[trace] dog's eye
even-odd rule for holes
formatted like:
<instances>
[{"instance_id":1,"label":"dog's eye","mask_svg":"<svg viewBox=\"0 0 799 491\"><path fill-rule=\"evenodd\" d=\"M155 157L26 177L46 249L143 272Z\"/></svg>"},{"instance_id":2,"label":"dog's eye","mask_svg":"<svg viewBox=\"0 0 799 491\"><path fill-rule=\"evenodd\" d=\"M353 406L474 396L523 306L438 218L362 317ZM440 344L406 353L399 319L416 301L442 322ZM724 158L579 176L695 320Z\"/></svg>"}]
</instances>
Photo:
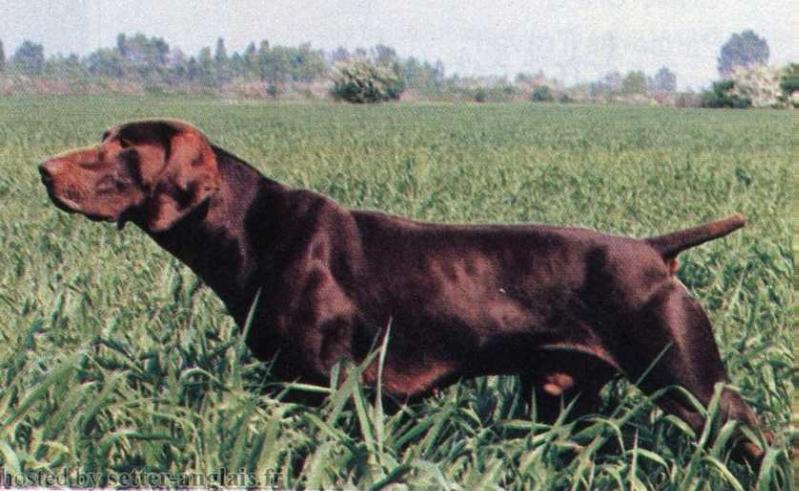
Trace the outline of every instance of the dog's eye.
<instances>
[{"instance_id":1,"label":"dog's eye","mask_svg":"<svg viewBox=\"0 0 799 491\"><path fill-rule=\"evenodd\" d=\"M133 146L133 144L129 141L125 139L120 139L119 141L121 148L125 149Z\"/></svg>"}]
</instances>

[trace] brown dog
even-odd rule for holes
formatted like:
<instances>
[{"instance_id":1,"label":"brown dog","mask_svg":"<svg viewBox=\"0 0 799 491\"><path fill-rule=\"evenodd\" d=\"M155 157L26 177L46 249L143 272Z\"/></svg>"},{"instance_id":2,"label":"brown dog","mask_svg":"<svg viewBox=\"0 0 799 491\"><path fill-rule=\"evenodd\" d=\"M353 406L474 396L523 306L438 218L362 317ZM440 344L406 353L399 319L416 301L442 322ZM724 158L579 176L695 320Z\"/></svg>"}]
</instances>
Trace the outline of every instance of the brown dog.
<instances>
[{"instance_id":1,"label":"brown dog","mask_svg":"<svg viewBox=\"0 0 799 491\"><path fill-rule=\"evenodd\" d=\"M315 192L289 188L265 177L243 161L213 145L196 128L178 121L141 121L115 127L104 133L101 144L52 157L40 166L42 180L56 206L98 220L137 224L159 244L187 264L220 296L239 325L243 326L257 292L261 292L246 343L257 357L267 360L279 354L275 369L281 378L326 384L332 366L343 357L362 362L390 323L391 327L382 380L385 391L401 398L419 396L463 378L491 374L519 374L530 395L534 389L544 417L554 417L562 397L578 397L579 409L591 408L602 385L620 371L649 393L670 386L681 386L707 405L717 383L727 380L707 315L674 276L677 253L743 227L740 215L667 235L641 240L607 235L585 229L544 226L455 226L416 222L372 211L350 210ZM700 431L705 420L677 389L657 399L659 404ZM725 389L720 400L725 416L756 426L757 418L737 393ZM762 455L762 449L748 442L742 449L756 460ZM369 367L364 376L366 383L376 382L376 369Z\"/></svg>"}]
</instances>

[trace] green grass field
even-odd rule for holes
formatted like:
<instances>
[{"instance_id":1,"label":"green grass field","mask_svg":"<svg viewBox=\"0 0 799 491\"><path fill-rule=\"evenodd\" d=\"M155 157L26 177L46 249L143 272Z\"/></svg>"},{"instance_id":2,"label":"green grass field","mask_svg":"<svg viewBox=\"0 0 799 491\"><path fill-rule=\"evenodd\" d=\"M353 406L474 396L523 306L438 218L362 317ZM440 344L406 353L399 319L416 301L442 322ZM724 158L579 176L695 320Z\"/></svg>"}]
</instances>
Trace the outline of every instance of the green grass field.
<instances>
[{"instance_id":1,"label":"green grass field","mask_svg":"<svg viewBox=\"0 0 799 491\"><path fill-rule=\"evenodd\" d=\"M292 488L377 488L400 482L411 488L472 489L790 489L790 399L796 379L793 354L791 195L796 156L794 113L783 111L717 111L632 107L589 107L554 105L291 105L149 98L0 98L0 426L0 468L14 479L70 476L74 485L94 482L108 487L161 482L129 480L193 474L184 484L256 484ZM179 117L197 124L214 141L283 183L312 188L351 206L375 208L420 219L437 221L571 224L638 236L667 232L741 211L751 221L747 229L683 254L680 278L708 310L731 380L777 437L759 474L730 459L732 427L719 423L718 408L709 407L711 425L696 436L680 421L661 412L633 386L620 380L607 387L602 411L579 426L564 420L552 426L538 424L522 404L515 377L495 377L466 381L395 414L385 414L357 383L345 383L318 409L279 401L282 384L269 376L268 367L249 356L220 301L187 270L131 225L123 231L56 210L39 184L36 166L43 157L72 147L97 142L104 128L127 119L158 116Z\"/></svg>"}]
</instances>

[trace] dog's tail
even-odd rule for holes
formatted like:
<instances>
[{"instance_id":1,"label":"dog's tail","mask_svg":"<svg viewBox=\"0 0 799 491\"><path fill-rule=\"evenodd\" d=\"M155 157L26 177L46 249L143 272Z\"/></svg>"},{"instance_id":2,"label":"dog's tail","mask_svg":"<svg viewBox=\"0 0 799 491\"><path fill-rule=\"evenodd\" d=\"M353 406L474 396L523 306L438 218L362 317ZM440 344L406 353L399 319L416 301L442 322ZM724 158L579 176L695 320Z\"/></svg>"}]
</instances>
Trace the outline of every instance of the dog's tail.
<instances>
[{"instance_id":1,"label":"dog's tail","mask_svg":"<svg viewBox=\"0 0 799 491\"><path fill-rule=\"evenodd\" d=\"M679 253L687 249L701 244L708 241L722 237L746 225L746 219L740 214L734 214L724 219L668 234L645 239L645 241L657 251L667 263L673 261Z\"/></svg>"}]
</instances>

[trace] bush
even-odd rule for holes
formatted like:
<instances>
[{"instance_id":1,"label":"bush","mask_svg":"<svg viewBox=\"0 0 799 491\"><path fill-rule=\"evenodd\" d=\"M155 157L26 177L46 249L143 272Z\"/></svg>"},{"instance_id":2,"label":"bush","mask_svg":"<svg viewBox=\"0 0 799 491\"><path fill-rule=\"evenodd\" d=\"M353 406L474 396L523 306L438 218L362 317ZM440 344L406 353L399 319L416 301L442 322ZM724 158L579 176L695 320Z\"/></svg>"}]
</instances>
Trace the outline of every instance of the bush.
<instances>
[{"instance_id":1,"label":"bush","mask_svg":"<svg viewBox=\"0 0 799 491\"><path fill-rule=\"evenodd\" d=\"M788 94L799 91L799 64L795 63L785 67L780 83L780 86L783 91Z\"/></svg>"},{"instance_id":2,"label":"bush","mask_svg":"<svg viewBox=\"0 0 799 491\"><path fill-rule=\"evenodd\" d=\"M751 106L751 100L741 97L733 91L735 84L732 80L722 80L724 81L714 82L711 90L707 90L702 93L701 100L702 107L715 108L745 108Z\"/></svg>"},{"instance_id":3,"label":"bush","mask_svg":"<svg viewBox=\"0 0 799 491\"><path fill-rule=\"evenodd\" d=\"M780 83L780 87L783 93L782 97L786 102L794 107L799 107L799 97L796 96L799 94L799 64L795 63L792 63L785 68Z\"/></svg>"},{"instance_id":4,"label":"bush","mask_svg":"<svg viewBox=\"0 0 799 491\"><path fill-rule=\"evenodd\" d=\"M741 98L751 101L751 105L755 107L777 107L781 105L781 100L783 92L780 86L782 71L777 68L760 65L749 68L739 68L734 71L732 77L734 85L731 93Z\"/></svg>"},{"instance_id":5,"label":"bush","mask_svg":"<svg viewBox=\"0 0 799 491\"><path fill-rule=\"evenodd\" d=\"M697 108L703 106L703 102L702 97L692 92L679 92L674 97L674 106L682 108Z\"/></svg>"},{"instance_id":6,"label":"bush","mask_svg":"<svg viewBox=\"0 0 799 491\"><path fill-rule=\"evenodd\" d=\"M575 102L575 100L569 93L565 92L561 92L557 97L557 102L562 103L570 103Z\"/></svg>"},{"instance_id":7,"label":"bush","mask_svg":"<svg viewBox=\"0 0 799 491\"><path fill-rule=\"evenodd\" d=\"M505 84L500 84L496 85L483 85L464 89L463 94L465 97L473 100L479 103L500 103L511 102L518 99L521 94L520 90L513 86Z\"/></svg>"},{"instance_id":8,"label":"bush","mask_svg":"<svg viewBox=\"0 0 799 491\"><path fill-rule=\"evenodd\" d=\"M387 65L376 65L366 60L356 60L347 62L339 63L336 67L333 74L333 85L331 92L334 98L354 103L373 103L399 99L405 87L402 79L395 69Z\"/></svg>"},{"instance_id":9,"label":"bush","mask_svg":"<svg viewBox=\"0 0 799 491\"><path fill-rule=\"evenodd\" d=\"M531 97L533 102L550 102L555 101L551 90L548 85L542 85L535 88L533 92Z\"/></svg>"}]
</instances>

